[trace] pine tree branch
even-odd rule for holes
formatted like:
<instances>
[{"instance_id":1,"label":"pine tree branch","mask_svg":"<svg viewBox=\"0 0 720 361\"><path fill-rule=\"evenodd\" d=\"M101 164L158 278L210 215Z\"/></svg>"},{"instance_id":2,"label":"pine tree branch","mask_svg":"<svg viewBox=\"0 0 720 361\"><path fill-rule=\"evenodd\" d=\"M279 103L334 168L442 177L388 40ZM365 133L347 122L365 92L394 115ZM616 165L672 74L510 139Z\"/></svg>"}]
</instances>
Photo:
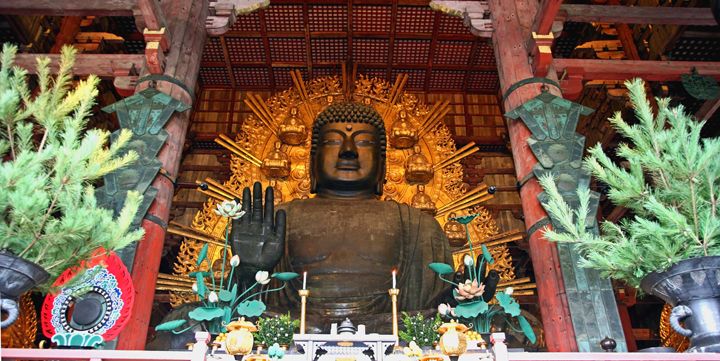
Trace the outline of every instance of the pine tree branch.
<instances>
[{"instance_id":1,"label":"pine tree branch","mask_svg":"<svg viewBox=\"0 0 720 361\"><path fill-rule=\"evenodd\" d=\"M43 235L42 233L46 223L50 216L54 211L55 206L62 190L68 180L66 176L61 182L60 186L54 196L39 226L36 231L33 239L28 245L17 257L21 257L32 248Z\"/></svg>"},{"instance_id":2,"label":"pine tree branch","mask_svg":"<svg viewBox=\"0 0 720 361\"><path fill-rule=\"evenodd\" d=\"M695 177L691 176L689 181L690 185L691 204L693 217L694 234L693 235L696 241L702 246L704 255L708 256L707 243L705 240L701 241L699 235L699 225L697 203L695 188Z\"/></svg>"},{"instance_id":3,"label":"pine tree branch","mask_svg":"<svg viewBox=\"0 0 720 361\"><path fill-rule=\"evenodd\" d=\"M709 188L709 192L711 209L711 217L714 218L716 217L717 204L717 200L714 191L714 180L711 171L707 170L707 176Z\"/></svg>"},{"instance_id":4,"label":"pine tree branch","mask_svg":"<svg viewBox=\"0 0 720 361\"><path fill-rule=\"evenodd\" d=\"M9 121L6 124L8 135L9 145L10 147L12 160L16 159L16 155L14 143L14 133Z\"/></svg>"}]
</instances>

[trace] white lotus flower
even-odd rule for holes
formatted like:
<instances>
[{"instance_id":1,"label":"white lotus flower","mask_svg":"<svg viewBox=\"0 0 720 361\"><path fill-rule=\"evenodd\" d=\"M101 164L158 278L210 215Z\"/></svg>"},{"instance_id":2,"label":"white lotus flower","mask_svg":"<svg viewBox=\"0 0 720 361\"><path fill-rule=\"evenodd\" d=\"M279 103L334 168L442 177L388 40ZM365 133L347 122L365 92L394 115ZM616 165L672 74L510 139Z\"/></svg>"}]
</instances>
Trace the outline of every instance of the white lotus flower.
<instances>
[{"instance_id":1,"label":"white lotus flower","mask_svg":"<svg viewBox=\"0 0 720 361\"><path fill-rule=\"evenodd\" d=\"M513 287L508 287L503 291L508 295L512 295L514 291Z\"/></svg>"},{"instance_id":2,"label":"white lotus flower","mask_svg":"<svg viewBox=\"0 0 720 361\"><path fill-rule=\"evenodd\" d=\"M208 295L208 301L212 303L214 303L218 302L218 296L216 292L215 291L211 291Z\"/></svg>"},{"instance_id":3,"label":"white lotus flower","mask_svg":"<svg viewBox=\"0 0 720 361\"><path fill-rule=\"evenodd\" d=\"M193 292L197 293L198 289L198 285L197 282L193 282L192 287L191 287Z\"/></svg>"},{"instance_id":4,"label":"white lotus flower","mask_svg":"<svg viewBox=\"0 0 720 361\"><path fill-rule=\"evenodd\" d=\"M243 216L245 212L241 210L241 205L237 202L233 200L228 202L227 200L217 205L217 207L214 211L217 215L234 219L238 219Z\"/></svg>"},{"instance_id":5,"label":"white lotus flower","mask_svg":"<svg viewBox=\"0 0 720 361\"><path fill-rule=\"evenodd\" d=\"M270 282L269 273L270 272L264 271L258 271L255 276L256 282L257 282L262 285L266 285Z\"/></svg>"},{"instance_id":6,"label":"white lotus flower","mask_svg":"<svg viewBox=\"0 0 720 361\"><path fill-rule=\"evenodd\" d=\"M437 308L438 312L441 316L445 316L449 313L450 309L449 305L444 303L440 303Z\"/></svg>"},{"instance_id":7,"label":"white lotus flower","mask_svg":"<svg viewBox=\"0 0 720 361\"><path fill-rule=\"evenodd\" d=\"M230 263L231 267L237 267L240 263L240 257L237 255L235 255L231 258Z\"/></svg>"}]
</instances>

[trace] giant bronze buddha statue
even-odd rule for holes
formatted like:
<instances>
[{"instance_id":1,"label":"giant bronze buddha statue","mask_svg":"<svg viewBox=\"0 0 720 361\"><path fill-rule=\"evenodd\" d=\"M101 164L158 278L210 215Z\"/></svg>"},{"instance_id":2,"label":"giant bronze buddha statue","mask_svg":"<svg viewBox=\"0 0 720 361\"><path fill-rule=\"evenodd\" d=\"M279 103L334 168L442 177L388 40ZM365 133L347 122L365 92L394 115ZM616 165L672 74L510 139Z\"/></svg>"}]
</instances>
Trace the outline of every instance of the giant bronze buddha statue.
<instances>
[{"instance_id":1,"label":"giant bronze buddha statue","mask_svg":"<svg viewBox=\"0 0 720 361\"><path fill-rule=\"evenodd\" d=\"M433 261L452 264L446 235L433 217L405 204L380 200L385 177L386 134L382 118L373 108L355 103L339 103L331 105L319 114L313 124L310 155L311 191L317 196L307 199L295 199L274 209L272 187L266 190L264 205L260 183L254 184L253 195L247 187L243 193L243 208L248 214L233 222L231 236L233 253L241 256L240 279L253 279L252 275L259 270L285 270L301 273L308 272L308 287L312 293L308 303L308 312L315 312L320 319L330 322L348 317L361 322L373 316L391 311L387 290L391 287L391 269L397 269L401 310L416 310L434 307L436 298L446 287L426 266ZM277 301L281 307L296 308L298 282L291 286Z\"/></svg>"}]
</instances>

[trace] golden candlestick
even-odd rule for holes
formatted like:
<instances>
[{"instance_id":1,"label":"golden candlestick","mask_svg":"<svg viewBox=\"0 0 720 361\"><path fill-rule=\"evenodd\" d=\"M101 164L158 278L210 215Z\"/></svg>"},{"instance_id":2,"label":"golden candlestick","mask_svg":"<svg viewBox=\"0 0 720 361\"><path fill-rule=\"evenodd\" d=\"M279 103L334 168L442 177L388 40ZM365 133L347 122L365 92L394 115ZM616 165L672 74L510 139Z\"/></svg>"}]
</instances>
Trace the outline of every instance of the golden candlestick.
<instances>
[{"instance_id":1,"label":"golden candlestick","mask_svg":"<svg viewBox=\"0 0 720 361\"><path fill-rule=\"evenodd\" d=\"M392 307L392 323L393 335L396 339L396 345L398 345L398 320L397 301L400 290L397 288L392 288L387 291L391 297Z\"/></svg>"},{"instance_id":2,"label":"golden candlestick","mask_svg":"<svg viewBox=\"0 0 720 361\"><path fill-rule=\"evenodd\" d=\"M301 297L301 310L300 329L300 333L301 335L305 334L306 318L306 304L307 298L309 295L309 290L305 289L302 289L298 291L298 292Z\"/></svg>"}]
</instances>

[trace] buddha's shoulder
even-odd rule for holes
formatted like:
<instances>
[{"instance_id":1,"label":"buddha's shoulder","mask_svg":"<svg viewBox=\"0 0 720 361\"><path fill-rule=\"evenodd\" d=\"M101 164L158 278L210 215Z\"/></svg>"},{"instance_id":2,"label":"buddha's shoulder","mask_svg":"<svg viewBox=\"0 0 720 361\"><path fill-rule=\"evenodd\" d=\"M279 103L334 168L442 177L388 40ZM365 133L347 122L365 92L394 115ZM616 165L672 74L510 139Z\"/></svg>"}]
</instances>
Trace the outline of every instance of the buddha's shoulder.
<instances>
[{"instance_id":1,"label":"buddha's shoulder","mask_svg":"<svg viewBox=\"0 0 720 361\"><path fill-rule=\"evenodd\" d=\"M404 215L409 218L419 220L422 222L435 222L434 217L404 203L400 203L393 200L363 199L365 200L347 200L327 199L315 197L316 198L296 199L284 203L278 206L278 209L283 209L290 213L321 212L332 210L355 211L365 213L371 212L379 215L391 213Z\"/></svg>"}]
</instances>

